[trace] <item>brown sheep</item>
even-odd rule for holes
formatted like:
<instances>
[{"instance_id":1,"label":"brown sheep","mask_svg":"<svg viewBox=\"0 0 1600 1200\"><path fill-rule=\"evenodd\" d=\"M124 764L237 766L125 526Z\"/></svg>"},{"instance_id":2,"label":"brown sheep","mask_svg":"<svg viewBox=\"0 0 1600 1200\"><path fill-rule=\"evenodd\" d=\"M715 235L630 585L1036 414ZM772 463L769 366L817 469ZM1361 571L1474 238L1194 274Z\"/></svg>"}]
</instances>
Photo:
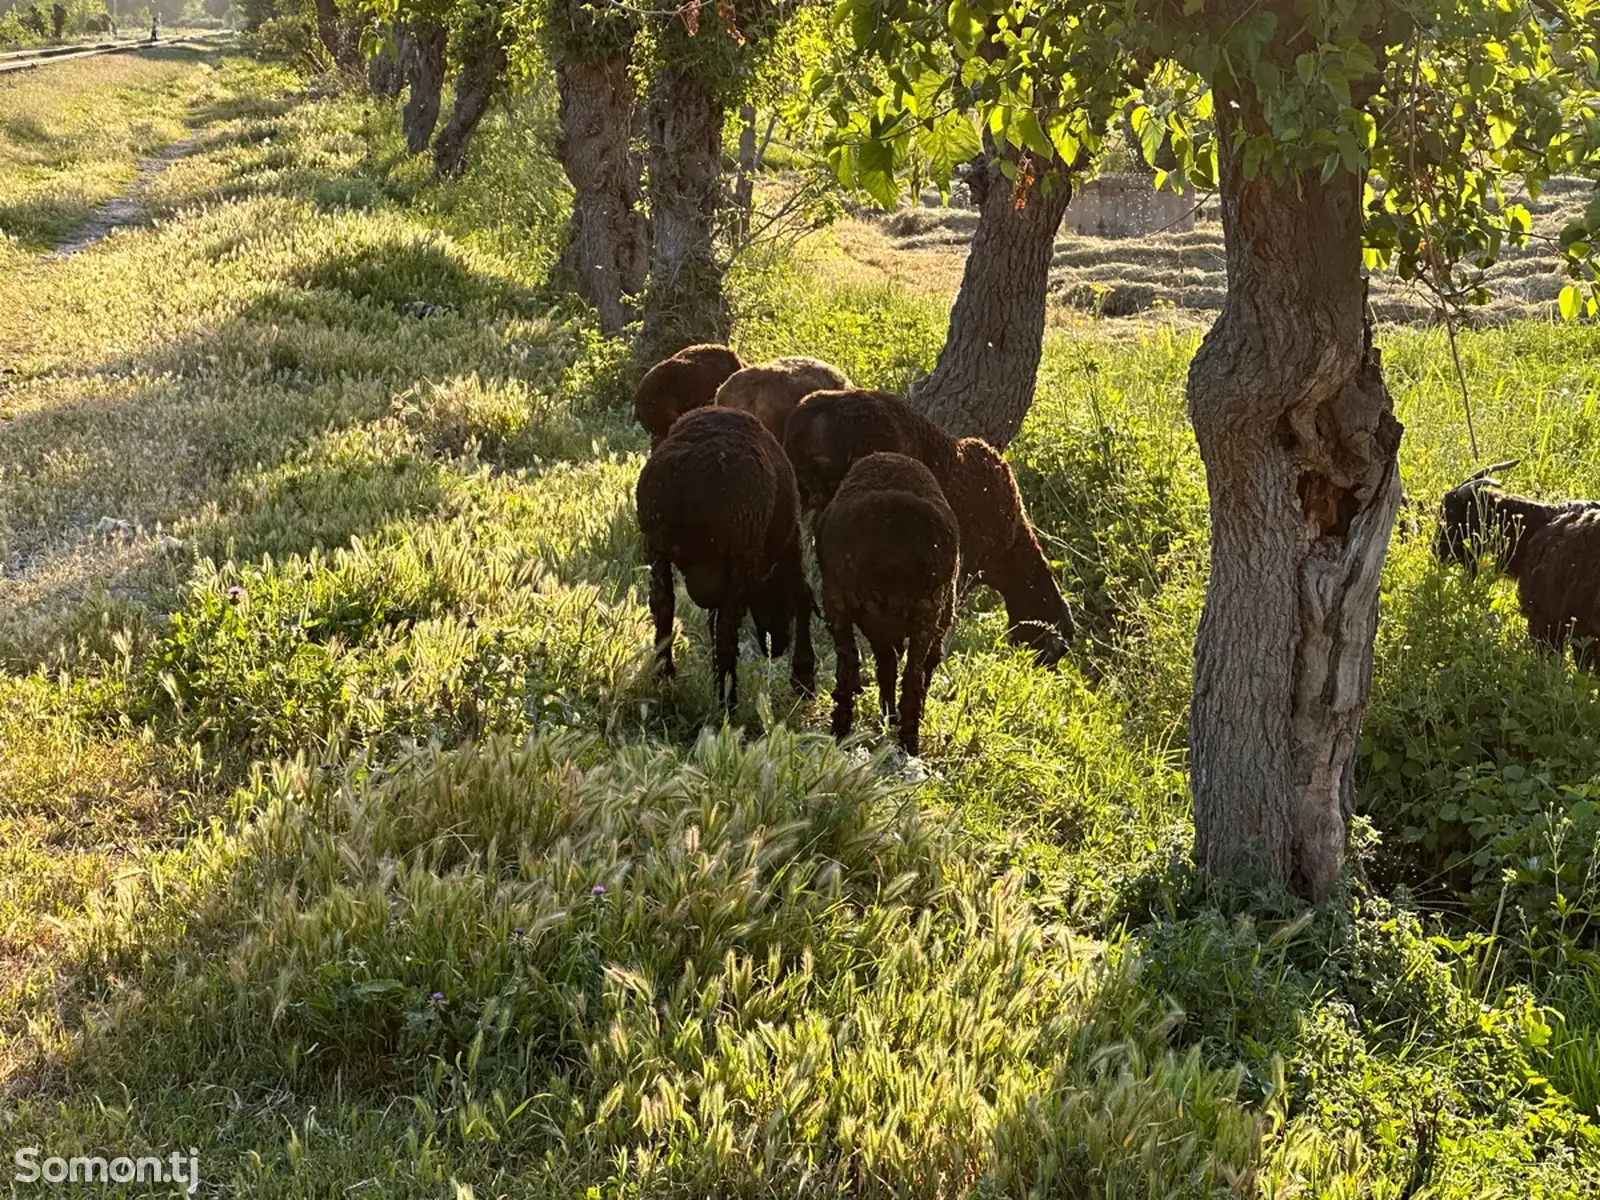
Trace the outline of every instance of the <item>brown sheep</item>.
<instances>
[{"instance_id":1,"label":"brown sheep","mask_svg":"<svg viewBox=\"0 0 1600 1200\"><path fill-rule=\"evenodd\" d=\"M1531 638L1557 653L1572 642L1578 666L1600 673L1600 502L1582 501L1548 504L1505 492L1493 474L1516 465L1516 460L1482 470L1443 496L1435 552L1439 561L1459 563L1474 573L1483 550L1493 547L1498 571L1516 580L1520 610L1527 621Z\"/></svg>"},{"instance_id":2,"label":"brown sheep","mask_svg":"<svg viewBox=\"0 0 1600 1200\"><path fill-rule=\"evenodd\" d=\"M730 376L717 391L715 403L721 406L742 409L758 417L781 443L789 415L805 396L814 391L851 387L850 381L841 371L816 359L801 357L783 357L761 364L745 367Z\"/></svg>"},{"instance_id":3,"label":"brown sheep","mask_svg":"<svg viewBox=\"0 0 1600 1200\"><path fill-rule=\"evenodd\" d=\"M739 411L711 407L695 410L677 421L643 467L635 490L639 526L651 572L649 596L662 675L673 676L672 647L675 601L672 569L676 565L694 602L710 613L717 700L731 714L737 703L738 634L746 612L753 609L772 635L772 654L781 653L794 629L791 680L798 693L809 694L814 687L815 663L809 629L814 600L803 570L798 497L792 469L780 446L754 416Z\"/></svg>"},{"instance_id":4,"label":"brown sheep","mask_svg":"<svg viewBox=\"0 0 1600 1200\"><path fill-rule=\"evenodd\" d=\"M933 473L960 525L962 579L984 583L998 591L1005 601L1013 642L1031 647L1042 665L1058 662L1075 633L1072 617L1032 528L1012 472L996 449L980 439L954 439L896 395L860 389L844 389L811 393L790 416L784 446L795 468L804 508L823 509L855 461L878 451L901 453L920 461Z\"/></svg>"},{"instance_id":5,"label":"brown sheep","mask_svg":"<svg viewBox=\"0 0 1600 1200\"><path fill-rule=\"evenodd\" d=\"M639 423L651 436L653 450L666 437L674 422L686 412L712 404L718 389L727 378L742 368L743 364L735 352L723 345L701 344L688 347L652 366L637 385L634 401L634 414Z\"/></svg>"},{"instance_id":6,"label":"brown sheep","mask_svg":"<svg viewBox=\"0 0 1600 1200\"><path fill-rule=\"evenodd\" d=\"M850 733L861 683L855 629L860 627L873 652L883 720L898 725L899 741L909 756L920 752L920 724L929 679L940 659L942 644L954 619L960 538L958 522L931 471L916 460L896 453L874 453L855 462L817 522L817 554L822 577L823 609L838 659L832 732L841 739ZM903 646L906 655L898 709L895 702L898 661Z\"/></svg>"}]
</instances>

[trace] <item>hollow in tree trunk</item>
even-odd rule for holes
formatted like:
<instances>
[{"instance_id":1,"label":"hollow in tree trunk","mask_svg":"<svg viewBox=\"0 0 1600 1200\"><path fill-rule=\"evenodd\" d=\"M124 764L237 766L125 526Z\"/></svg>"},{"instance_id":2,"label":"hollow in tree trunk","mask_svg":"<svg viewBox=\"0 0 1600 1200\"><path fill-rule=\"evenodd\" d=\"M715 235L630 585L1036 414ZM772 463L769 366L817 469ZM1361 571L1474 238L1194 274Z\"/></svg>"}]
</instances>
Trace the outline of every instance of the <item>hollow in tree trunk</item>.
<instances>
[{"instance_id":1,"label":"hollow in tree trunk","mask_svg":"<svg viewBox=\"0 0 1600 1200\"><path fill-rule=\"evenodd\" d=\"M408 98L403 113L403 126L409 153L420 154L428 147L438 120L446 64L445 53L448 35L441 26L425 22L406 22L399 25L397 37L401 65L408 90Z\"/></svg>"},{"instance_id":2,"label":"hollow in tree trunk","mask_svg":"<svg viewBox=\"0 0 1600 1200\"><path fill-rule=\"evenodd\" d=\"M621 331L632 315L626 298L642 292L648 267L650 229L640 205L640 165L628 150L635 95L629 73L629 55L625 49L599 61L557 65L560 132L557 154L575 190L570 227L570 239L561 263L576 279L579 292L596 310L602 331L612 335Z\"/></svg>"},{"instance_id":3,"label":"hollow in tree trunk","mask_svg":"<svg viewBox=\"0 0 1600 1200\"><path fill-rule=\"evenodd\" d=\"M507 66L506 49L495 24L485 23L480 37L471 44L462 48L460 69L455 79L455 97L450 117L435 139L433 151L436 171L442 176L458 176L464 171L468 146L481 120L487 112Z\"/></svg>"},{"instance_id":4,"label":"hollow in tree trunk","mask_svg":"<svg viewBox=\"0 0 1600 1200\"><path fill-rule=\"evenodd\" d=\"M1072 195L1070 172L1058 161L1029 160L1036 180L1022 193L1002 173L991 143L989 155L972 165L968 180L980 214L951 316L947 338L933 372L910 389L910 399L931 419L956 436L978 436L1003 449L1017 433L1031 406L1042 348L1049 273L1055 237ZM1007 148L1006 155L1016 161L1015 152Z\"/></svg>"},{"instance_id":5,"label":"hollow in tree trunk","mask_svg":"<svg viewBox=\"0 0 1600 1200\"><path fill-rule=\"evenodd\" d=\"M1267 172L1245 181L1241 154L1230 150L1234 126L1261 127L1260 113L1246 96L1218 97L1220 189L1229 285L1223 309L1190 366L1188 409L1207 474L1212 530L1210 578L1196 645L1190 740L1197 864L1209 874L1270 881L1311 899L1323 894L1342 870L1361 722L1370 693L1380 574L1400 497L1397 454L1401 433L1374 348L1361 269L1361 179L1349 173L1275 183Z\"/></svg>"},{"instance_id":6,"label":"hollow in tree trunk","mask_svg":"<svg viewBox=\"0 0 1600 1200\"><path fill-rule=\"evenodd\" d=\"M722 290L722 268L714 253L714 234L720 175L721 140L724 114L704 82L690 72L665 65L652 83L647 112L649 180L652 233L649 283L638 355L642 361L655 361L695 342L725 342L731 329L731 314Z\"/></svg>"}]
</instances>

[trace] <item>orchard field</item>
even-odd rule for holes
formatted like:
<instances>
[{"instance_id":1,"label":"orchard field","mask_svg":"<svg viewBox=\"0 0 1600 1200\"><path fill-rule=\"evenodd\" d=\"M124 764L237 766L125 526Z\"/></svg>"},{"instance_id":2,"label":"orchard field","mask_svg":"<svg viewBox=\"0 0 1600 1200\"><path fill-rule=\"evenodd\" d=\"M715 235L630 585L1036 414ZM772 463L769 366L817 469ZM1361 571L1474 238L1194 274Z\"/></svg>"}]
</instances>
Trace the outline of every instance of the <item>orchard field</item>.
<instances>
[{"instance_id":1,"label":"orchard field","mask_svg":"<svg viewBox=\"0 0 1600 1200\"><path fill-rule=\"evenodd\" d=\"M1191 869L1185 713L1207 562L1207 488L1182 398L1197 322L1052 309L1035 405L1008 457L1085 637L1053 672L1010 645L993 595L969 594L930 692L921 762L908 763L871 729L841 749L827 735L828 650L813 704L746 645L737 717L715 724L702 616L682 601L680 677L656 679L632 489L649 442L632 420L629 357L552 278L571 199L556 161L554 87L534 85L485 120L464 179L442 183L403 150L398 105L235 52L179 50L54 68L0 83L0 1142L68 1155L197 1147L205 1195L628 1196L1594 1196L1600 1180L1600 681L1531 646L1510 586L1444 569L1431 556L1434 505L1474 464L1449 342L1438 326L1379 329L1411 498L1384 572L1374 689L1360 756L1354 871L1317 907L1208 883ZM728 282L744 359L812 354L871 387L903 391L938 355L958 273L904 272L878 223L863 218L741 255ZM1506 482L1537 495L1600 497L1600 329L1536 314L1458 337L1483 455L1523 460ZM122 228L69 256L52 251L135 182L153 224Z\"/></svg>"}]
</instances>

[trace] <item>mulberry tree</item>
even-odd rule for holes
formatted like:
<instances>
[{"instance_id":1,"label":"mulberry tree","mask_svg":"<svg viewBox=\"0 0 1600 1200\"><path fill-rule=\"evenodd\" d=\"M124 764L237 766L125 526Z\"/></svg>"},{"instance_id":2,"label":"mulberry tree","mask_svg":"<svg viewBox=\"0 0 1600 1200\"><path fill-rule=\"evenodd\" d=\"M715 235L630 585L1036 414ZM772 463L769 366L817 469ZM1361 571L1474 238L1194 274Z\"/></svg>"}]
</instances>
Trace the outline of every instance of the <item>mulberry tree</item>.
<instances>
[{"instance_id":1,"label":"mulberry tree","mask_svg":"<svg viewBox=\"0 0 1600 1200\"><path fill-rule=\"evenodd\" d=\"M971 147L971 128L1035 162L1075 163L1094 154L1106 91L1118 93L1152 162L1165 145L1177 166L1164 179L1219 191L1228 279L1227 299L1189 368L1186 406L1207 474L1212 530L1209 583L1196 645L1189 742L1198 865L1213 875L1251 874L1315 898L1340 875L1361 723L1370 692L1379 578L1400 496L1397 452L1401 439L1366 304L1364 269L1392 269L1456 302L1483 299L1481 272L1532 232L1524 201L1555 174L1594 174L1600 162L1600 4L1593 0L1127 0L1123 3L847 0L839 7L868 66L818 85L840 111L840 168L862 186L892 200L895 177L923 166L940 177ZM1568 317L1596 313L1600 200L1560 236L1573 278L1560 303ZM1015 428L1032 396L1005 396L1008 411L983 418Z\"/></svg>"}]
</instances>

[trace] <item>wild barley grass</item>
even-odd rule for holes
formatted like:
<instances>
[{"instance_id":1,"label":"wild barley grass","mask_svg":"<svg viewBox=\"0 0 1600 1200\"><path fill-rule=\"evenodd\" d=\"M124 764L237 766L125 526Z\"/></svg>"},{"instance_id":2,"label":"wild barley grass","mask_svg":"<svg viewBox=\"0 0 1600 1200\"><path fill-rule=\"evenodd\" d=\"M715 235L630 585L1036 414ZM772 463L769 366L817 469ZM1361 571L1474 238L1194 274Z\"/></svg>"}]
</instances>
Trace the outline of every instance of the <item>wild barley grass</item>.
<instances>
[{"instance_id":1,"label":"wild barley grass","mask_svg":"<svg viewBox=\"0 0 1600 1200\"><path fill-rule=\"evenodd\" d=\"M782 667L744 655L745 701L727 729L702 730L712 708L701 615L680 603L683 676L656 680L631 496L646 441L627 413L627 347L601 340L549 281L567 196L547 153L551 97L537 92L486 126L486 166L446 187L400 155L396 112L355 96L308 100L294 76L227 57L179 76L161 111L197 141L150 193L162 222L61 261L0 244L0 656L0 1065L12 1142L75 1149L196 1144L217 1192L687 1196L1378 1196L1585 1195L1599 1176L1593 805L1600 729L1594 681L1531 648L1505 585L1465 582L1430 562L1426 517L1393 548L1361 777L1363 872L1339 901L1304 915L1274 896L1223 894L1188 878L1185 755L1189 659L1205 578L1206 493L1181 398L1194 332L1078 321L1049 335L1035 412L1010 453L1041 535L1090 637L1070 663L1043 673L1007 643L993 596L970 596L930 691L923 769L908 772L870 730L842 750L823 737L823 709L791 698ZM833 270L823 238L795 257L744 262L734 277L742 354L815 353L869 385L902 388L938 354L948 298ZM1554 495L1595 495L1596 331L1528 323L1460 339L1483 454L1527 459L1506 482ZM1408 491L1426 506L1472 466L1448 348L1436 331L1383 331Z\"/></svg>"}]
</instances>

